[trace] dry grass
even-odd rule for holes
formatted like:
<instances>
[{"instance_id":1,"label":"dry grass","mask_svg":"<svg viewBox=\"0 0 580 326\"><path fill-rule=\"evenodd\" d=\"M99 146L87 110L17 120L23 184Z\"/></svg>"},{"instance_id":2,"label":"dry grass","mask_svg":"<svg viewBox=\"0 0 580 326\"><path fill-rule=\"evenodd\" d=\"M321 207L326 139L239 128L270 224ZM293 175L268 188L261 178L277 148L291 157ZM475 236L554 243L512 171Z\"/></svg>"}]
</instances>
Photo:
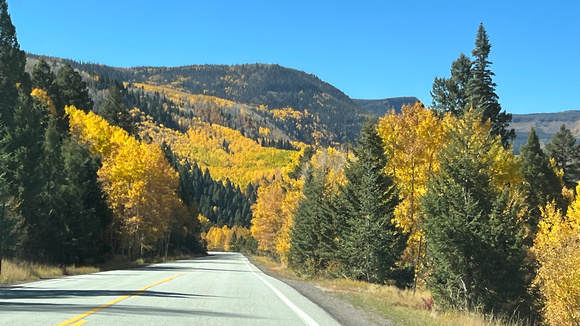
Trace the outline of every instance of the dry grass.
<instances>
[{"instance_id":1,"label":"dry grass","mask_svg":"<svg viewBox=\"0 0 580 326\"><path fill-rule=\"evenodd\" d=\"M130 269L146 266L151 264L182 259L189 259L195 256L175 256L175 257L147 259L138 259L135 261L130 261L119 259L115 259L104 264L98 267L92 266L77 266L73 265L61 267L20 261L16 260L2 260L2 270L0 274L0 285L8 285L21 282L33 281L46 278L54 278L69 275L77 275L94 273L107 270Z\"/></svg>"},{"instance_id":2,"label":"dry grass","mask_svg":"<svg viewBox=\"0 0 580 326\"><path fill-rule=\"evenodd\" d=\"M508 321L496 318L492 316L474 313L467 313L454 311L448 312L439 311L433 301L431 293L425 289L418 289L414 294L412 290L401 290L393 286L372 284L364 282L345 279L317 279L315 280L307 280L313 283L319 288L360 308L377 314L386 319L391 320L397 325L407 325L411 326L426 325L485 326L518 326L524 324L520 321ZM254 261L264 266L270 270L286 277L297 278L293 272L267 257L253 257Z\"/></svg>"},{"instance_id":3,"label":"dry grass","mask_svg":"<svg viewBox=\"0 0 580 326\"><path fill-rule=\"evenodd\" d=\"M47 278L59 277L65 275L74 275L98 272L100 269L93 267L85 267L67 266L63 268L59 267L33 263L9 260L2 260L2 272L0 275L0 284L5 285L11 284L24 281L29 281Z\"/></svg>"}]
</instances>

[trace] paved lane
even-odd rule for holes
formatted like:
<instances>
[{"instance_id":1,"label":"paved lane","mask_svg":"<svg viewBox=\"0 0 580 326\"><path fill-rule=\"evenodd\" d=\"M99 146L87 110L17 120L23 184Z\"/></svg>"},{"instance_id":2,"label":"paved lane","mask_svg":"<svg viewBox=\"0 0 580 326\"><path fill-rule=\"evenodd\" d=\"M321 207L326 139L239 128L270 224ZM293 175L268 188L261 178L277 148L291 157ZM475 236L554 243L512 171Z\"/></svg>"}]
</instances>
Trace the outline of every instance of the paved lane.
<instances>
[{"instance_id":1,"label":"paved lane","mask_svg":"<svg viewBox=\"0 0 580 326\"><path fill-rule=\"evenodd\" d=\"M36 282L18 286L0 288L0 325L171 325L340 325L319 307L285 284L262 273L243 256L236 253L211 253L208 257L155 265L140 269L111 271Z\"/></svg>"}]
</instances>

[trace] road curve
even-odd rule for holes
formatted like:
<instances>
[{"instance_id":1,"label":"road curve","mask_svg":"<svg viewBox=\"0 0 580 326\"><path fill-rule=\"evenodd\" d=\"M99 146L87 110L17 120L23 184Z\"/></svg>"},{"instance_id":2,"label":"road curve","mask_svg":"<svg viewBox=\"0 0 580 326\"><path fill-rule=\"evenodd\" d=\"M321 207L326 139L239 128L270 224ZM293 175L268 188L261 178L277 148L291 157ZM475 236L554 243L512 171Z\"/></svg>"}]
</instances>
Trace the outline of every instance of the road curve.
<instances>
[{"instance_id":1,"label":"road curve","mask_svg":"<svg viewBox=\"0 0 580 326\"><path fill-rule=\"evenodd\" d=\"M98 325L218 325L222 326L233 325L340 325L332 317L315 304L284 283L263 273L239 253L211 253L206 257L154 265L134 270L119 270L47 280L20 285L0 288L0 325L57 325L61 326Z\"/></svg>"}]
</instances>

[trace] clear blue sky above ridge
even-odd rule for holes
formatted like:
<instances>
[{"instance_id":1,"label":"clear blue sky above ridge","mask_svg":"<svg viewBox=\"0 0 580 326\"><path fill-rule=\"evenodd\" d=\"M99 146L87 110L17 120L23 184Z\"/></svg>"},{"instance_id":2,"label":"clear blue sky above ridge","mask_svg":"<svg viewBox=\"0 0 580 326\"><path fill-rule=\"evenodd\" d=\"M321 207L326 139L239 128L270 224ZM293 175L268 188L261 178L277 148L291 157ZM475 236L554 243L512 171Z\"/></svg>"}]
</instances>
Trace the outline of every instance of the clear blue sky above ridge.
<instances>
[{"instance_id":1,"label":"clear blue sky above ridge","mask_svg":"<svg viewBox=\"0 0 580 326\"><path fill-rule=\"evenodd\" d=\"M551 112L580 109L576 96L580 89L580 1L409 1L214 1L171 0L111 1L84 1L8 0L9 9L21 48L27 52L122 67L145 66L175 66L195 64L213 64L274 63L311 73L340 89L352 98L375 99L402 96L416 96L429 106L431 102L430 92L434 77L448 77L451 64L462 52L470 56L479 23L483 21L492 45L490 58L501 105L510 113Z\"/></svg>"}]
</instances>

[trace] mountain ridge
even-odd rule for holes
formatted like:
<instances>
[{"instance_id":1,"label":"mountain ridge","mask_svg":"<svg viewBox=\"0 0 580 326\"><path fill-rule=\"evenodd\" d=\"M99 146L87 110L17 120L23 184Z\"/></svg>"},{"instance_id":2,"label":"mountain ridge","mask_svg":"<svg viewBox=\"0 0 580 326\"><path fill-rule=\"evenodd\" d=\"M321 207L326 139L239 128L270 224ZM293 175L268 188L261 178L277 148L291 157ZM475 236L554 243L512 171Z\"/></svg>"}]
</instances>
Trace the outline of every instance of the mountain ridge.
<instances>
[{"instance_id":1,"label":"mountain ridge","mask_svg":"<svg viewBox=\"0 0 580 326\"><path fill-rule=\"evenodd\" d=\"M90 92L97 106L103 99L102 90L96 89L94 80L102 76L121 81L136 90L135 84L143 84L158 88L151 93L164 97L171 92L179 92L196 96L214 97L232 102L236 105L203 104L188 105L184 98L174 98L169 100L186 106L186 110L176 110L172 115L177 125L179 118L196 116L207 122L220 124L239 131L253 139L263 138L272 141L297 141L319 146L337 146L347 143L353 143L358 135L362 121L368 116L381 117L391 109L400 112L401 105L415 103L419 99L411 96L380 99L352 99L339 89L312 74L297 69L284 67L277 64L267 64L259 63L232 65L187 65L175 67L163 67L141 66L128 68L107 66L102 64L77 62L73 60L28 54L27 71L41 58L45 58L55 70L67 63L80 72L89 86ZM548 143L563 123L568 127L576 138L580 140L580 109L551 113L513 114L510 128L515 128L516 136L513 147L516 154L527 141L527 135L531 127L535 128L542 144ZM144 92L143 87L138 91Z\"/></svg>"}]
</instances>

